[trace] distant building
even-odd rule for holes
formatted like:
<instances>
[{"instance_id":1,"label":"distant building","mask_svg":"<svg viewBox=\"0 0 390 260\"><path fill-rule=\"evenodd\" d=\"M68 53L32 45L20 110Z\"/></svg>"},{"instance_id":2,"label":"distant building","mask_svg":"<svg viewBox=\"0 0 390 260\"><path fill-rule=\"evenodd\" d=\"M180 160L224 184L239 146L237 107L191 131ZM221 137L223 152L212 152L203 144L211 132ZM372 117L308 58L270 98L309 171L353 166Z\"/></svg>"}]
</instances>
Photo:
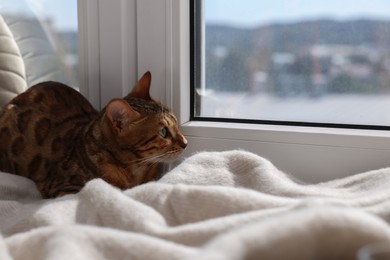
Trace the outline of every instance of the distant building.
<instances>
[{"instance_id":1,"label":"distant building","mask_svg":"<svg viewBox=\"0 0 390 260\"><path fill-rule=\"evenodd\" d=\"M346 45L314 45L301 54L287 53L274 53L272 56L272 61L270 73L270 84L274 93L280 96L304 95L319 96L329 92L361 92L371 90L377 85L375 81L376 68L380 61L380 53L372 48Z\"/></svg>"}]
</instances>

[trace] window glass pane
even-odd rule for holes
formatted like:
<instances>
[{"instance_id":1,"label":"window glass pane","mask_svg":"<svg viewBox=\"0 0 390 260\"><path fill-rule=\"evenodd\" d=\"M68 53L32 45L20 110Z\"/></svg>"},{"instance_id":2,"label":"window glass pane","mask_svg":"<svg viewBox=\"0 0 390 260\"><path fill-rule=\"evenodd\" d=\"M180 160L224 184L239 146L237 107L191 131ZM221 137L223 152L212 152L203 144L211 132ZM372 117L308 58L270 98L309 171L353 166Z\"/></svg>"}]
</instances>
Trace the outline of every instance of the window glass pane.
<instances>
[{"instance_id":1,"label":"window glass pane","mask_svg":"<svg viewBox=\"0 0 390 260\"><path fill-rule=\"evenodd\" d=\"M270 1L248 0L203 0L203 19L198 19L197 24L203 27L197 38L203 37L197 44L203 47L202 62L196 66L202 67L203 74L196 90L195 101L195 118L226 118L315 123L390 126L390 0L325 0L321 1L305 0L274 0Z\"/></svg>"},{"instance_id":2,"label":"window glass pane","mask_svg":"<svg viewBox=\"0 0 390 260\"><path fill-rule=\"evenodd\" d=\"M1 20L3 28L7 27L10 31L24 63L25 69L25 76L28 87L43 81L51 80L59 81L72 86L78 89L78 57L77 12L77 0L0 0L0 10Z\"/></svg>"}]
</instances>

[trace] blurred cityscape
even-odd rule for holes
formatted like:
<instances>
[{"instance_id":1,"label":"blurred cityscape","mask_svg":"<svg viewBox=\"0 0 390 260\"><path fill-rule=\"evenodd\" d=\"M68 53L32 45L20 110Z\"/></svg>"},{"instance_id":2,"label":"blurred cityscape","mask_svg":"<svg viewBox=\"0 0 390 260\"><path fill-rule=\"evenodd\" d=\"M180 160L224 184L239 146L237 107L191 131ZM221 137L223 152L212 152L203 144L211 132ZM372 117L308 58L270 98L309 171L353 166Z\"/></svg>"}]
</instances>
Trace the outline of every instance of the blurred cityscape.
<instances>
[{"instance_id":1,"label":"blurred cityscape","mask_svg":"<svg viewBox=\"0 0 390 260\"><path fill-rule=\"evenodd\" d=\"M292 97L303 96L318 98L328 94L371 94L390 93L390 21L360 19L347 21L325 20L315 20L284 24L270 24L251 29L246 29L217 25L206 25L206 88L210 90L236 92L266 93L279 97Z\"/></svg>"}]
</instances>

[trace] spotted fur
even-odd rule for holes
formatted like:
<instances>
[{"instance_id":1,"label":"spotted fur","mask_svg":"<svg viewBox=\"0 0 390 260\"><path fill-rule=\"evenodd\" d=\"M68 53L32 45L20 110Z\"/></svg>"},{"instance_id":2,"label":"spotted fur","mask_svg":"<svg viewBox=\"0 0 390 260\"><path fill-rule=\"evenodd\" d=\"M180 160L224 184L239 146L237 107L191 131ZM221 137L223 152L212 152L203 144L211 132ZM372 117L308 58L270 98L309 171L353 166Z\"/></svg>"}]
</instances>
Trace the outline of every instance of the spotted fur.
<instances>
[{"instance_id":1,"label":"spotted fur","mask_svg":"<svg viewBox=\"0 0 390 260\"><path fill-rule=\"evenodd\" d=\"M123 99L112 99L101 112L97 112L85 98L78 92L69 87L57 82L45 82L32 87L12 100L0 111L0 170L30 178L34 181L44 198L50 198L77 192L90 180L96 178L102 178L108 182L122 189L130 188L135 186L159 178L161 163L176 159L186 147L187 141L180 131L175 117L166 107L150 98L149 92L151 76L148 71L137 83L130 94Z\"/></svg>"}]
</instances>

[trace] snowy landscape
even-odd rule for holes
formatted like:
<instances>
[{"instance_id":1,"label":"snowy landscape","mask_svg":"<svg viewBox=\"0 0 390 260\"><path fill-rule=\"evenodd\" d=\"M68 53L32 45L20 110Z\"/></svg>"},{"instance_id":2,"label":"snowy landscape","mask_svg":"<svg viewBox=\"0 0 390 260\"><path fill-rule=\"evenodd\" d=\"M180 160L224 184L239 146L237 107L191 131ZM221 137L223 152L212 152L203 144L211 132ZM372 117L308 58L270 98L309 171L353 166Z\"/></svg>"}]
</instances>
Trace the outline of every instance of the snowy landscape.
<instances>
[{"instance_id":1,"label":"snowy landscape","mask_svg":"<svg viewBox=\"0 0 390 260\"><path fill-rule=\"evenodd\" d=\"M201 97L201 116L206 117L232 118L265 120L288 121L319 123L355 124L372 125L390 125L390 95L329 95L319 98L296 97L294 98L281 98L260 93L255 94L248 93L210 92Z\"/></svg>"}]
</instances>

